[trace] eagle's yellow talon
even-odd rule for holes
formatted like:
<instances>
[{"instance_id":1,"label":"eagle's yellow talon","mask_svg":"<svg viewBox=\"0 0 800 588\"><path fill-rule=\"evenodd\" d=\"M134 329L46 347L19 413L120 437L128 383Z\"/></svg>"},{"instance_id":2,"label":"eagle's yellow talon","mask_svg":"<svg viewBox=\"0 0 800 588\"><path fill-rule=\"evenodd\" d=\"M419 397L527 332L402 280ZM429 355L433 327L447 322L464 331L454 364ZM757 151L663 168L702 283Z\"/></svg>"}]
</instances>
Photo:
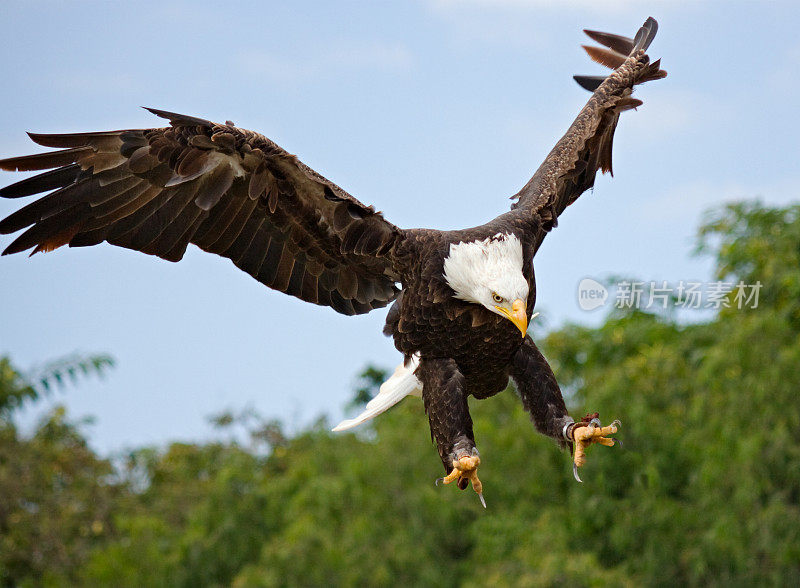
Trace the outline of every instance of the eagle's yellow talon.
<instances>
[{"instance_id":1,"label":"eagle's yellow talon","mask_svg":"<svg viewBox=\"0 0 800 588\"><path fill-rule=\"evenodd\" d=\"M618 429L619 421L614 421L611 425L604 427L591 424L584 426L574 428L572 432L574 447L573 457L574 465L573 472L577 480L581 481L577 474L577 468L583 466L586 461L586 448L593 443L597 443L602 445L611 447L615 445L615 440L609 436L617 433Z\"/></svg>"},{"instance_id":2,"label":"eagle's yellow talon","mask_svg":"<svg viewBox=\"0 0 800 588\"><path fill-rule=\"evenodd\" d=\"M482 484L477 475L477 468L480 463L480 458L477 454L463 457L453 462L453 470L445 477L440 480L444 485L462 479L468 479L471 483L474 490L479 496L479 497L485 509L486 505L482 493Z\"/></svg>"},{"instance_id":3,"label":"eagle's yellow talon","mask_svg":"<svg viewBox=\"0 0 800 588\"><path fill-rule=\"evenodd\" d=\"M460 477L460 472L457 468L453 468L450 474L449 474L441 480L443 484L448 484L454 481Z\"/></svg>"}]
</instances>

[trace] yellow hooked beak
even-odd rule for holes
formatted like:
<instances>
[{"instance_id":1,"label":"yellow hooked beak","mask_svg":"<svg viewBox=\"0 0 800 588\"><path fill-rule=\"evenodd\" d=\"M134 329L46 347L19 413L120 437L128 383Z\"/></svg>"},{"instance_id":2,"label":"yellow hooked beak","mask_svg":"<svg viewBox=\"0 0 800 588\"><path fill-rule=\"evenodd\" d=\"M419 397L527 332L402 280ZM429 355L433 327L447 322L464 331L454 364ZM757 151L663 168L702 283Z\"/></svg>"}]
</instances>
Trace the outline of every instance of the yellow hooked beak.
<instances>
[{"instance_id":1,"label":"yellow hooked beak","mask_svg":"<svg viewBox=\"0 0 800 588\"><path fill-rule=\"evenodd\" d=\"M499 306L495 306L496 309L507 317L520 331L523 338L526 336L528 324L526 312L526 304L522 299L517 299L513 302L511 311L504 307Z\"/></svg>"}]
</instances>

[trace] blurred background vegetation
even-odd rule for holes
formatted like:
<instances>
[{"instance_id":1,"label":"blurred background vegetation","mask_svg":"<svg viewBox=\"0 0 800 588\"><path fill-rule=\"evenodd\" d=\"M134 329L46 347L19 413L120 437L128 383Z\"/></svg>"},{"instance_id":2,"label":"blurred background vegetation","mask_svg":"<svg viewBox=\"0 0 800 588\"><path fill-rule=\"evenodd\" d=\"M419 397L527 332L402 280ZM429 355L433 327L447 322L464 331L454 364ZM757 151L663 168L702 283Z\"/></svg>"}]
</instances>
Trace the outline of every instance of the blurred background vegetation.
<instances>
[{"instance_id":1,"label":"blurred background vegetation","mask_svg":"<svg viewBox=\"0 0 800 588\"><path fill-rule=\"evenodd\" d=\"M799 585L800 577L800 205L774 210L753 202L734 204L710 214L700 230L698 250L716 258L717 279L763 284L757 309L725 308L705 323L677 322L672 315L615 310L598 329L566 324L541 341L576 416L589 408L622 420L625 450L592 450L580 485L572 479L569 456L534 431L512 390L473 405L488 510L483 510L474 494L432 484L441 471L421 403L410 399L354 434L331 434L326 420L291 436L280 425L248 412L214 416L223 440L202 444L175 443L165 448L146 447L113 457L98 456L86 443L83 423L71 421L62 408L54 409L31 433L22 435L14 413L58 383L108 369L109 357L69 358L26 375L6 357L0 361L0 582L4 585L178 586L387 585L484 586ZM369 366L353 399L356 406L372 397L384 373Z\"/></svg>"}]
</instances>

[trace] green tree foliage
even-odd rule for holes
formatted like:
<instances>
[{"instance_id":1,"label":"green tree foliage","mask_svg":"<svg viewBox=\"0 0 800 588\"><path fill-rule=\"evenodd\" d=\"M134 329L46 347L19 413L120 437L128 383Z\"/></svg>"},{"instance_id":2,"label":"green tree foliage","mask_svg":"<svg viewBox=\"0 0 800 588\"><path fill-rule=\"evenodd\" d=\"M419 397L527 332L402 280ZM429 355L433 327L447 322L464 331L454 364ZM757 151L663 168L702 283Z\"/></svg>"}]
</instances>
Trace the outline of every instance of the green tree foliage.
<instances>
[{"instance_id":1,"label":"green tree foliage","mask_svg":"<svg viewBox=\"0 0 800 588\"><path fill-rule=\"evenodd\" d=\"M35 401L56 382L59 386L81 374L101 373L113 363L107 356L80 357L74 356L51 363L27 376L15 369L8 358L0 358L0 583L4 585L35 585L52 583L67 584L78 580L77 571L92 549L103 541L109 531L111 506L117 489L108 481L114 470L109 461L97 457L88 446L77 425L66 418L64 408L58 407L43 418L33 435L27 439L21 436L12 418L14 410L27 401Z\"/></svg>"},{"instance_id":2,"label":"green tree foliage","mask_svg":"<svg viewBox=\"0 0 800 588\"><path fill-rule=\"evenodd\" d=\"M215 423L231 433L225 441L134 450L118 463L116 478L109 478L109 464L90 453L72 424L50 435L46 424L29 439L13 438L21 467L49 471L66 439L73 439L84 475L58 487L21 476L14 498L48 504L49 518L27 516L11 524L4 513L0 530L36 538L49 529L65 550L61 558L18 565L0 548L5 583L104 586L548 586L797 585L800 581L800 323L800 207L773 209L750 203L733 205L714 213L700 231L700 248L716 255L719 279L764 285L758 309L723 308L711 322L684 325L668 317L634 311L613 313L599 329L570 324L548 335L543 345L566 392L573 415L596 409L607 419L621 418L624 449L591 448L581 485L572 479L569 455L535 432L513 391L472 404L488 510L484 510L472 492L432 484L442 473L420 401L411 398L353 434L333 434L324 420L293 436L250 413L217 415ZM383 374L367 370L358 384L357 401L364 402L372 395ZM72 502L58 498L64 487L76 498ZM22 546L19 560L34 560Z\"/></svg>"},{"instance_id":3,"label":"green tree foliage","mask_svg":"<svg viewBox=\"0 0 800 588\"><path fill-rule=\"evenodd\" d=\"M40 398L42 394L50 392L55 385L63 388L67 382L76 383L79 377L94 374L101 376L114 365L114 359L107 355L94 355L86 357L75 355L71 355L48 363L27 373L22 373L13 367L8 357L0 357L0 418L7 418L27 401L35 401Z\"/></svg>"}]
</instances>

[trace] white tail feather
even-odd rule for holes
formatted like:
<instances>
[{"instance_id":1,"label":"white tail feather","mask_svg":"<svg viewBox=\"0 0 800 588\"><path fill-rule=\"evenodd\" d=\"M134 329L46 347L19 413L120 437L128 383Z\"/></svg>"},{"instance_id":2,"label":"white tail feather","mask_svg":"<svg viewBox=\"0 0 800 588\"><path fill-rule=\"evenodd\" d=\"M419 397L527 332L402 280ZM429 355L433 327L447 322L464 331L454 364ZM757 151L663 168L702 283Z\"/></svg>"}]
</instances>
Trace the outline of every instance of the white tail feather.
<instances>
[{"instance_id":1,"label":"white tail feather","mask_svg":"<svg viewBox=\"0 0 800 588\"><path fill-rule=\"evenodd\" d=\"M419 364L419 354L411 356L408 366L401 363L395 370L392 376L380 386L379 393L371 400L367 404L363 412L354 418L344 420L335 427L332 431L342 431L352 428L365 422L386 411L405 397L410 395L421 396L422 390L422 385L420 381L414 374Z\"/></svg>"}]
</instances>

